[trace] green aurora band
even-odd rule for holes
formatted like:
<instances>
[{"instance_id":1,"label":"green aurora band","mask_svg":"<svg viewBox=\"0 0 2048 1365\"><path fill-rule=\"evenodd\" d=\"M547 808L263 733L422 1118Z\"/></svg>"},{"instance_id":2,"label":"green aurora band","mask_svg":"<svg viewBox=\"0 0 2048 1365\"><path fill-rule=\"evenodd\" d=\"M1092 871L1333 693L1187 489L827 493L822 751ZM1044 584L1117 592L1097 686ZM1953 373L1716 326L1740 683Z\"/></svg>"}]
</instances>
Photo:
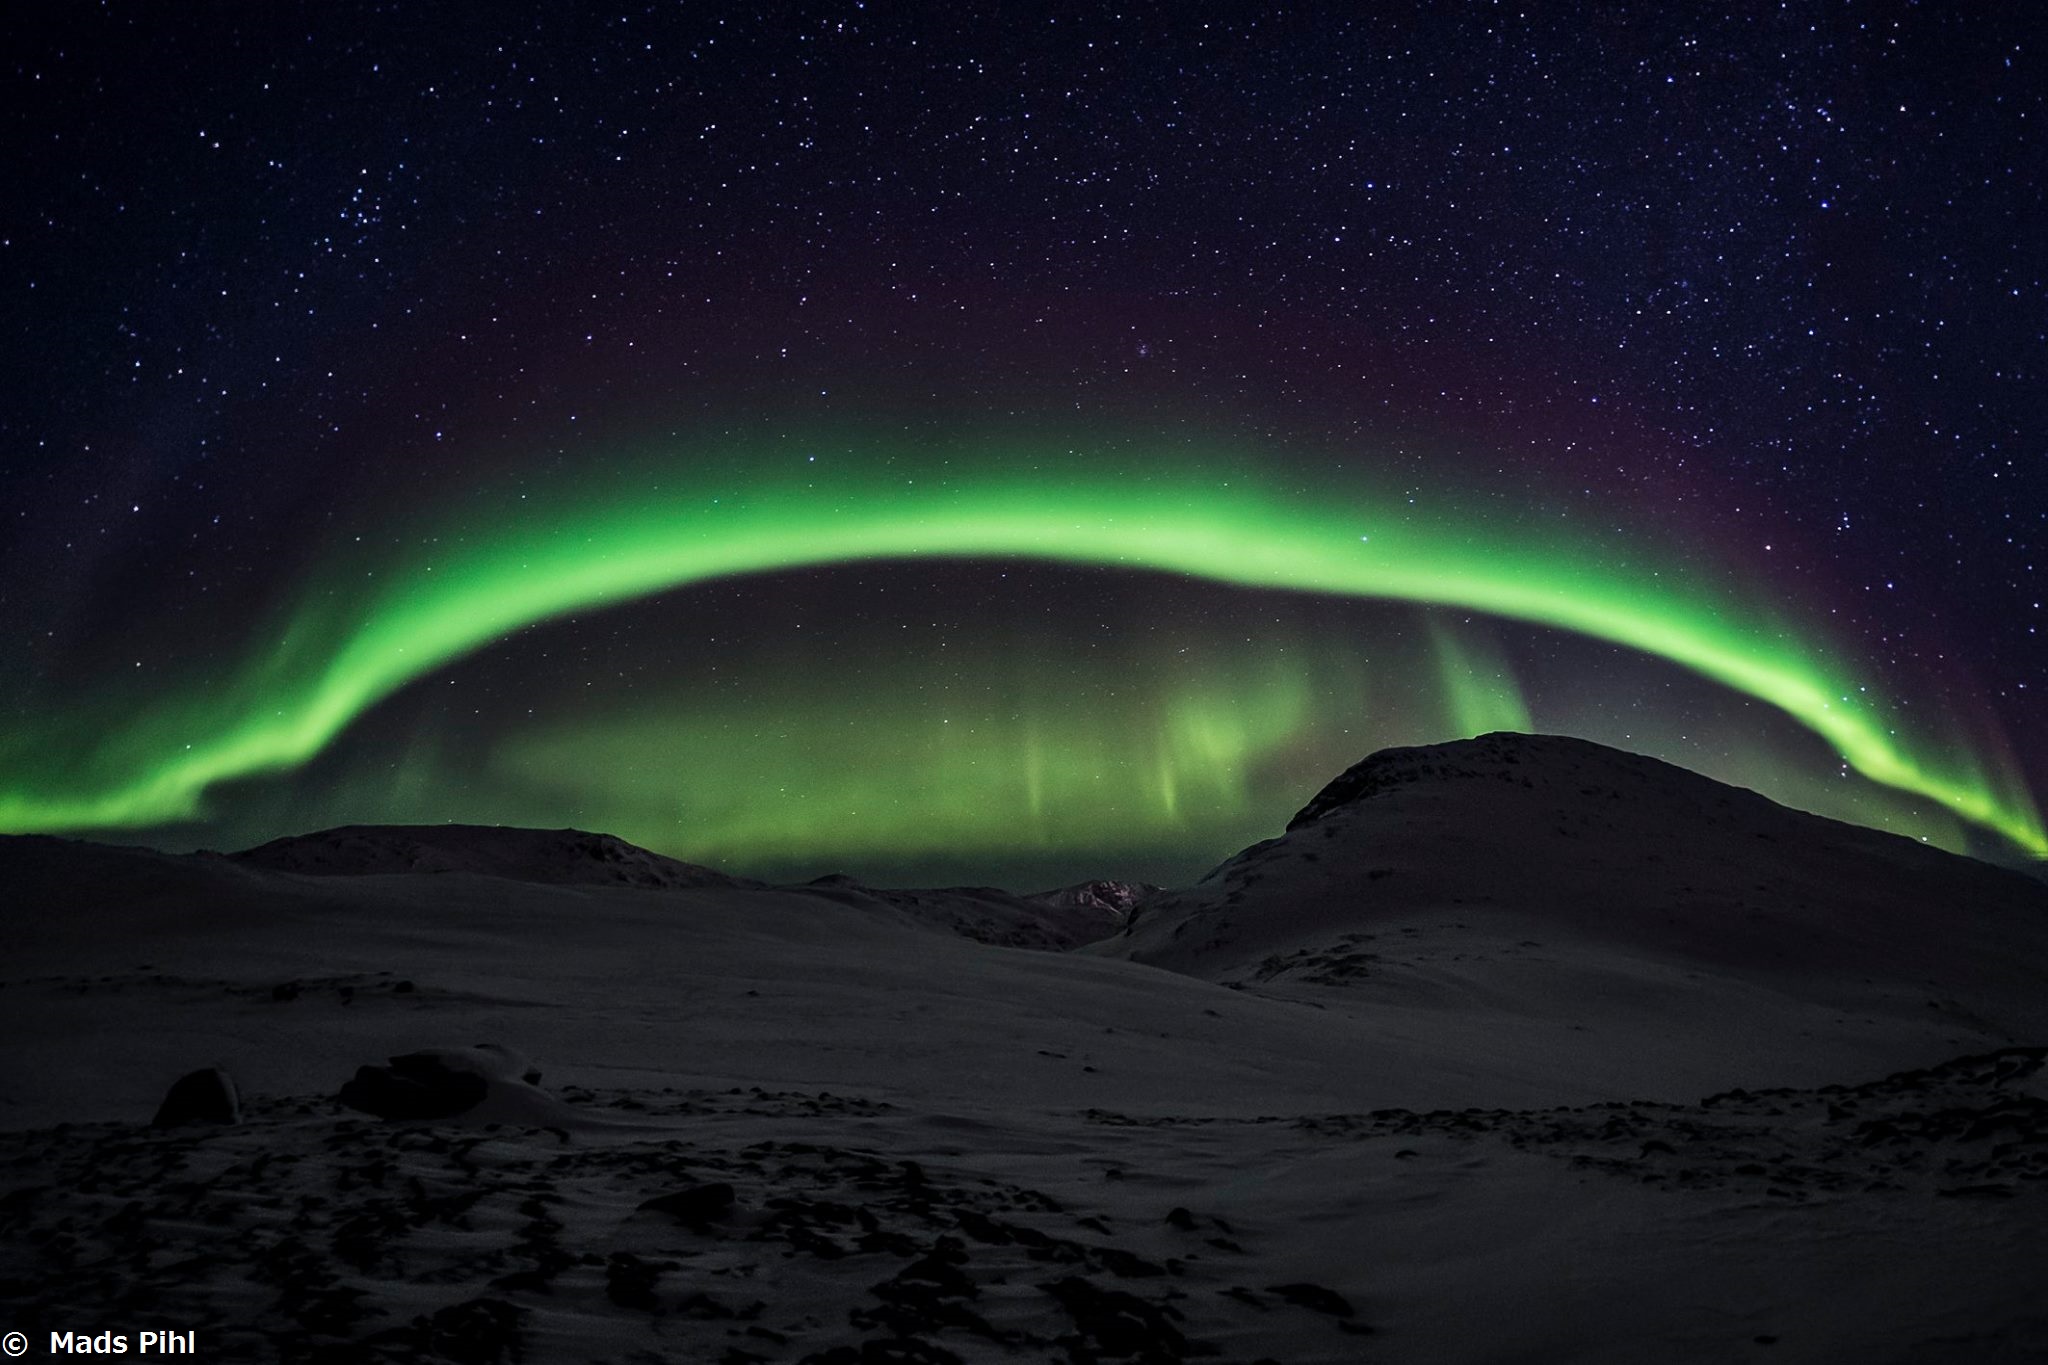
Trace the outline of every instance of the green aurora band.
<instances>
[{"instance_id":1,"label":"green aurora band","mask_svg":"<svg viewBox=\"0 0 2048 1365\"><path fill-rule=\"evenodd\" d=\"M1531 728L1530 714L1509 664L1490 640L1466 639L1433 616L1427 622L1428 633L1438 662L1438 672L1450 705L1452 728L1461 737L1472 737L1498 730L1528 732Z\"/></svg>"},{"instance_id":2,"label":"green aurora band","mask_svg":"<svg viewBox=\"0 0 2048 1365\"><path fill-rule=\"evenodd\" d=\"M1438 604L1569 631L1661 657L1780 709L1826 741L1859 774L1932 801L2036 855L2048 854L2039 814L2017 780L1995 780L1958 744L1935 759L1876 700L1848 656L1709 569L1636 554L1613 534L1581 535L1560 518L1427 517L1401 499L1375 499L1343 486L1260 488L1237 459L1111 470L1038 451L981 451L972 464L920 465L915 478L893 460L848 461L849 473L707 479L685 492L565 496L513 503L487 531L442 524L400 563L322 562L269 649L228 674L157 695L116 728L74 715L0 739L0 829L25 832L159 825L198 817L208 786L303 765L374 704L451 661L536 622L709 580L800 567L928 557L1035 560L1158 571L1231 585Z\"/></svg>"},{"instance_id":3,"label":"green aurora band","mask_svg":"<svg viewBox=\"0 0 2048 1365\"><path fill-rule=\"evenodd\" d=\"M896 858L958 858L981 870L1012 854L1114 847L1122 859L1194 838L1213 850L1258 837L1257 775L1310 725L1313 671L1274 656L1201 661L1135 687L1121 666L1089 674L1085 648L1032 652L1068 671L1056 704L1039 705L1014 664L977 654L932 694L885 670L861 669L860 706L829 713L805 703L806 679L719 696L671 696L621 713L569 718L505 740L492 752L494 787L535 794L534 806L512 801L513 810L573 808L600 813L604 828L650 848L685 840L691 858L754 868L859 862L883 851Z\"/></svg>"}]
</instances>

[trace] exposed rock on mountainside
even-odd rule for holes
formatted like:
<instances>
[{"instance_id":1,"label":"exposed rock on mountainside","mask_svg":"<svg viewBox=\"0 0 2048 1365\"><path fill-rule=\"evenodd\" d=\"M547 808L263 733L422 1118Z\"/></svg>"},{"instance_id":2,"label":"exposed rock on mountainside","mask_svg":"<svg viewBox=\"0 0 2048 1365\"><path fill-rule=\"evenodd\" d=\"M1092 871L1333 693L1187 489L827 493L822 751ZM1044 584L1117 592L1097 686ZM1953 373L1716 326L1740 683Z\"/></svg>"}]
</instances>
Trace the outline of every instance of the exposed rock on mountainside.
<instances>
[{"instance_id":1,"label":"exposed rock on mountainside","mask_svg":"<svg viewBox=\"0 0 2048 1365\"><path fill-rule=\"evenodd\" d=\"M1026 899L1055 908L1074 908L1108 914L1119 920L1127 919L1136 907L1162 890L1153 884L1105 880L1093 880L1062 888L1033 894Z\"/></svg>"}]
</instances>

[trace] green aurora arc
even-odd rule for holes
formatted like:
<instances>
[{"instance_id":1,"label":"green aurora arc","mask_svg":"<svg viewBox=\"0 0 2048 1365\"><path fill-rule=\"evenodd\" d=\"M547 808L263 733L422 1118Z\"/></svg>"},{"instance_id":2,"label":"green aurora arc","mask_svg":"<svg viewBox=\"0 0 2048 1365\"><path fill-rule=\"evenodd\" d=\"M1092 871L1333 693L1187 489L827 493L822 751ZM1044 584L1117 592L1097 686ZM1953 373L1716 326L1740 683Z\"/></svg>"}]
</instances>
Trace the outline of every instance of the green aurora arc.
<instances>
[{"instance_id":1,"label":"green aurora arc","mask_svg":"<svg viewBox=\"0 0 2048 1365\"><path fill-rule=\"evenodd\" d=\"M513 504L490 529L442 526L409 559L367 566L343 557L319 564L273 645L227 676L159 696L113 729L76 716L0 740L9 775L0 796L0 829L28 832L159 825L197 817L209 785L293 768L313 757L366 710L414 680L517 629L570 613L716 579L798 567L919 558L1027 559L1161 572L1232 585L1436 604L1562 629L1660 657L1778 708L1824 739L1850 767L1876 782L1924 797L2036 855L2048 855L2048 840L2032 801L2016 780L1994 780L1963 746L1909 742L1844 653L1709 570L1635 553L1614 534L1582 535L1560 519L1517 521L1470 512L1439 519L1344 486L1265 488L1246 475L1244 461L1204 461L1115 473L1037 451L980 455L973 468L1015 472L981 477L942 461L913 477L893 461L849 461L848 473L707 481L686 492L550 498ZM46 742L58 729L97 736L89 746Z\"/></svg>"},{"instance_id":2,"label":"green aurora arc","mask_svg":"<svg viewBox=\"0 0 2048 1365\"><path fill-rule=\"evenodd\" d=\"M657 849L680 838L692 859L751 869L871 863L877 853L927 863L952 857L971 876L1021 855L1089 849L1126 863L1193 839L1213 851L1260 838L1261 776L1287 757L1314 720L1316 685L1338 672L1327 658L1307 660L1249 648L1144 671L1122 656L1105 668L1081 642L1030 639L1032 663L1062 672L1058 700L1050 706L1014 663L970 648L931 691L911 686L875 652L848 662L860 705L818 709L803 675L752 677L748 686L719 694L670 695L626 709L539 725L492 747L492 789L531 795L505 801L510 811L571 808L599 813L604 829Z\"/></svg>"}]
</instances>

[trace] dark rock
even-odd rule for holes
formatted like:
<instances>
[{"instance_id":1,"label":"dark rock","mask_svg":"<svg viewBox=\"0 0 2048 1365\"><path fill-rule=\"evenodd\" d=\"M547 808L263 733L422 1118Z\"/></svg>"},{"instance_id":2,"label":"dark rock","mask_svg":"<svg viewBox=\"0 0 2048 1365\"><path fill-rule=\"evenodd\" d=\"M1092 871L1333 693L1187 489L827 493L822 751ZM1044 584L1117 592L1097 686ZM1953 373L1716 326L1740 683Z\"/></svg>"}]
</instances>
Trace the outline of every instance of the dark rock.
<instances>
[{"instance_id":1,"label":"dark rock","mask_svg":"<svg viewBox=\"0 0 2048 1365\"><path fill-rule=\"evenodd\" d=\"M1039 1286L1066 1309L1091 1352L1104 1356L1137 1359L1144 1362L1181 1360L1189 1353L1190 1344L1175 1324L1177 1311L1125 1292L1103 1288L1077 1275ZM1076 1360L1093 1358L1077 1352L1069 1352Z\"/></svg>"},{"instance_id":2,"label":"dark rock","mask_svg":"<svg viewBox=\"0 0 2048 1365\"><path fill-rule=\"evenodd\" d=\"M340 1089L340 1102L354 1109L390 1120L432 1120L457 1116L479 1105L488 1094L488 1084L482 1076L449 1068L441 1059L425 1053L392 1058L386 1067L364 1066Z\"/></svg>"},{"instance_id":3,"label":"dark rock","mask_svg":"<svg viewBox=\"0 0 2048 1365\"><path fill-rule=\"evenodd\" d=\"M619 1306L643 1312L654 1312L660 1305L655 1289L663 1269L663 1264L645 1260L628 1252L618 1252L611 1255L607 1268L606 1289L608 1298Z\"/></svg>"},{"instance_id":4,"label":"dark rock","mask_svg":"<svg viewBox=\"0 0 2048 1365\"><path fill-rule=\"evenodd\" d=\"M522 1358L524 1310L499 1299L477 1298L443 1308L428 1317L415 1319L410 1336L420 1358L436 1358L462 1365L508 1365Z\"/></svg>"},{"instance_id":5,"label":"dark rock","mask_svg":"<svg viewBox=\"0 0 2048 1365\"><path fill-rule=\"evenodd\" d=\"M867 1340L858 1347L840 1346L805 1356L798 1365L963 1365L962 1358L946 1348L920 1338L899 1336Z\"/></svg>"},{"instance_id":6,"label":"dark rock","mask_svg":"<svg viewBox=\"0 0 2048 1365\"><path fill-rule=\"evenodd\" d=\"M1130 1278L1155 1277L1179 1273L1179 1262L1170 1260L1162 1266L1119 1247L1087 1247L1088 1260L1119 1277Z\"/></svg>"},{"instance_id":7,"label":"dark rock","mask_svg":"<svg viewBox=\"0 0 2048 1365\"><path fill-rule=\"evenodd\" d=\"M238 1124L240 1109L237 1088L231 1076L222 1068L207 1068L186 1074L170 1087L152 1122L154 1127L167 1127L196 1122L227 1124Z\"/></svg>"},{"instance_id":8,"label":"dark rock","mask_svg":"<svg viewBox=\"0 0 2048 1365\"><path fill-rule=\"evenodd\" d=\"M1335 1291L1326 1287L1306 1282L1269 1286L1269 1291L1291 1304L1343 1318L1353 1317L1355 1311L1349 1301Z\"/></svg>"},{"instance_id":9,"label":"dark rock","mask_svg":"<svg viewBox=\"0 0 2048 1365\"><path fill-rule=\"evenodd\" d=\"M638 1206L640 1210L662 1213L687 1223L699 1223L723 1216L735 1202L735 1189L726 1182L711 1182L648 1199Z\"/></svg>"},{"instance_id":10,"label":"dark rock","mask_svg":"<svg viewBox=\"0 0 2048 1365\"><path fill-rule=\"evenodd\" d=\"M873 1287L871 1291L884 1298L898 1297L919 1298L976 1297L979 1292L977 1285L960 1267L968 1261L962 1244L957 1238L941 1237L927 1254L905 1265L892 1280Z\"/></svg>"}]
</instances>

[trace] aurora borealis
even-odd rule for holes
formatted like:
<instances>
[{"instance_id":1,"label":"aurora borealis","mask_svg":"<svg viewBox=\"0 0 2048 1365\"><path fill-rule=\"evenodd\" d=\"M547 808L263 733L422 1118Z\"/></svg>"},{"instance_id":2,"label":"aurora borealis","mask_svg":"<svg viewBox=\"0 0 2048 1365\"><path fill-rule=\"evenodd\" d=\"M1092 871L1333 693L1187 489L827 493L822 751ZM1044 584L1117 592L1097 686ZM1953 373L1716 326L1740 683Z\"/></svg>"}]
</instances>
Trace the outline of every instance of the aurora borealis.
<instances>
[{"instance_id":1,"label":"aurora borealis","mask_svg":"<svg viewBox=\"0 0 2048 1365\"><path fill-rule=\"evenodd\" d=\"M2011 397L2041 348L2042 277L1997 245L1925 240L1946 209L1877 152L1928 82L1879 50L1783 116L1698 87L1654 168L1606 117L1665 98L1703 42L1733 55L1791 42L1780 85L1834 70L1854 28L1699 36L1658 15L1593 36L1528 24L1380 21L1274 36L1275 65L1189 21L1054 20L1010 59L987 33L856 10L770 18L652 16L488 36L344 11L311 35L278 18L207 75L208 22L118 11L30 41L7 92L40 212L8 227L17 364L5 404L6 620L0 828L231 844L327 822L482 820L592 827L734 870L915 876L983 864L1018 878L1190 874L1278 826L1321 782L1372 748L1504 728L1556 729L1641 749L1817 810L1957 846L2043 856L2034 550L2042 530L2037 438ZM1757 119L1817 120L1809 190L1734 153ZM1925 114L1958 127L1963 161L2016 155L1997 113L1956 96ZM153 132L105 88L161 47L172 116ZM1517 91L1517 115L1482 88L1425 96L1415 73L1464 56ZM2003 34L1967 27L1918 59L1998 63ZM1239 159L1282 129L1324 158ZM1910 304L1864 296L1854 270L1883 263ZM1627 51L1660 73L1593 98ZM1419 132L1373 147L1357 134L1385 117ZM1605 216L1618 186L1650 226Z\"/></svg>"},{"instance_id":2,"label":"aurora borealis","mask_svg":"<svg viewBox=\"0 0 2048 1365\"><path fill-rule=\"evenodd\" d=\"M1026 559L1153 570L1243 586L1379 597L1464 608L1576 632L1657 655L1779 708L1831 743L1864 776L1930 799L2031 849L2048 849L2033 810L1970 772L1919 757L1898 740L1895 722L1865 699L1869 688L1830 651L1693 576L1600 555L1591 548L1523 543L1513 527L1426 528L1366 502L1334 499L1287 507L1238 480L1126 484L1038 464L1029 479L987 489L897 476L875 488L864 479L610 505L494 535L434 537L452 546L421 563L386 568L355 619L330 622L308 608L287 620L281 648L197 698L161 698L142 735L117 735L101 750L112 759L77 795L14 791L0 806L0 822L18 830L169 822L193 817L208 784L302 764L376 702L512 630L571 612L714 579L800 566L907 557ZM1455 645L1439 630L1445 686L1460 731L1524 720L1519 713L1490 718ZM1225 774L1241 744L1202 745L1185 711L1172 705L1164 718L1175 750L1204 749ZM1036 788L1034 746L1019 741L976 776ZM1248 720L1286 729L1286 706L1247 692ZM919 782L952 795L967 776L914 760ZM1228 727L1229 705L1210 703Z\"/></svg>"}]
</instances>

